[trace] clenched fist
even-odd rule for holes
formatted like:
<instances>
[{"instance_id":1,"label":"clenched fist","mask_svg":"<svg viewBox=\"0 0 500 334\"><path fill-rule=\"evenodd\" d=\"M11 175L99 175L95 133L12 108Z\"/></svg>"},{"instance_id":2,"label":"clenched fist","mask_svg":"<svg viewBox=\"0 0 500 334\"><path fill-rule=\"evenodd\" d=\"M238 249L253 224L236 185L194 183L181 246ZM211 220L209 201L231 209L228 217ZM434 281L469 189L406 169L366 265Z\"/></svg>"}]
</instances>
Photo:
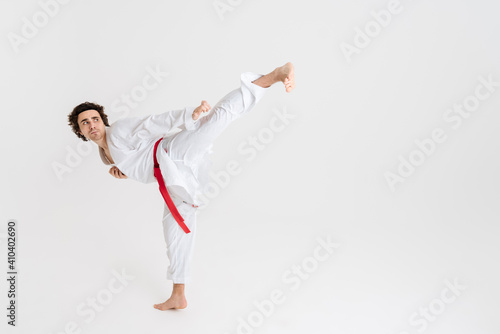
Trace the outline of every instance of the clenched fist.
<instances>
[{"instance_id":1,"label":"clenched fist","mask_svg":"<svg viewBox=\"0 0 500 334\"><path fill-rule=\"evenodd\" d=\"M197 107L194 111L192 115L192 119L195 120L197 120L202 112L204 113L209 111L211 108L211 106L206 102L208 101L203 100L201 103L201 105Z\"/></svg>"},{"instance_id":2,"label":"clenched fist","mask_svg":"<svg viewBox=\"0 0 500 334\"><path fill-rule=\"evenodd\" d=\"M116 166L113 166L109 171L110 174L116 178L121 179L127 179L127 176L120 171Z\"/></svg>"}]
</instances>

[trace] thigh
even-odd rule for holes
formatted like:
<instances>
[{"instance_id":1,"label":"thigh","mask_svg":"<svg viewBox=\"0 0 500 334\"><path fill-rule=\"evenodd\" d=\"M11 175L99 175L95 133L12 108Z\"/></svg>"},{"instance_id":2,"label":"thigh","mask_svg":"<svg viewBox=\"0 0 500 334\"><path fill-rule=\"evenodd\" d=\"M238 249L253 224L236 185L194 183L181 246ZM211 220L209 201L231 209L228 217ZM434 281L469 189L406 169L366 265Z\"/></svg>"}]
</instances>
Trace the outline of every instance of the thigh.
<instances>
[{"instance_id":1,"label":"thigh","mask_svg":"<svg viewBox=\"0 0 500 334\"><path fill-rule=\"evenodd\" d=\"M188 163L195 163L199 161L209 149L215 140L229 124L241 116L245 111L240 89L236 89L228 94L217 103L212 109L209 115L203 117L197 122L195 130L186 131L182 131L175 135L170 144L170 157L175 160L182 160Z\"/></svg>"}]
</instances>

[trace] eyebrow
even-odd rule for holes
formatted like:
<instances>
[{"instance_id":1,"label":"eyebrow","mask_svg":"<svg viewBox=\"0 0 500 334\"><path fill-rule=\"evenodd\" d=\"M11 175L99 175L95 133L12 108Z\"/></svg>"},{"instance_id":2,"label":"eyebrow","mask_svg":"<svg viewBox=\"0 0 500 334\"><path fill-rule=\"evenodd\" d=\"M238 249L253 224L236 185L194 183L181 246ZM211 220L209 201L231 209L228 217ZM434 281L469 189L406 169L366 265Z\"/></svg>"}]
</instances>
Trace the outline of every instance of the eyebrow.
<instances>
[{"instance_id":1,"label":"eyebrow","mask_svg":"<svg viewBox=\"0 0 500 334\"><path fill-rule=\"evenodd\" d=\"M88 118L86 118L82 120L79 122L81 123L88 120ZM99 119L99 117L97 116L93 116L95 117L91 117L91 119Z\"/></svg>"}]
</instances>

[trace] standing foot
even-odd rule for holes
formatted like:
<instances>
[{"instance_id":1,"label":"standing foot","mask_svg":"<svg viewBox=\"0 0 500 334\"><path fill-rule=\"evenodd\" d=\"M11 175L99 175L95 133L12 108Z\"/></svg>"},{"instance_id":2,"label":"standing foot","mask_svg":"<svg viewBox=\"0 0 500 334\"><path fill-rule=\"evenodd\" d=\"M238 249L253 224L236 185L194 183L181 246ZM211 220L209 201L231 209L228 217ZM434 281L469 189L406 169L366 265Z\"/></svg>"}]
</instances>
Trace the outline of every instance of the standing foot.
<instances>
[{"instance_id":1,"label":"standing foot","mask_svg":"<svg viewBox=\"0 0 500 334\"><path fill-rule=\"evenodd\" d=\"M154 307L155 308L162 311L170 309L183 309L187 307L187 301L185 297L186 296L174 296L172 295L168 300L163 303L159 304L155 304Z\"/></svg>"},{"instance_id":2,"label":"standing foot","mask_svg":"<svg viewBox=\"0 0 500 334\"><path fill-rule=\"evenodd\" d=\"M159 304L155 304L154 307L155 308L162 311L170 309L183 309L187 307L187 303L184 292L185 285L181 283L178 284L174 283L173 288L173 290L171 296L168 300L163 303Z\"/></svg>"}]
</instances>

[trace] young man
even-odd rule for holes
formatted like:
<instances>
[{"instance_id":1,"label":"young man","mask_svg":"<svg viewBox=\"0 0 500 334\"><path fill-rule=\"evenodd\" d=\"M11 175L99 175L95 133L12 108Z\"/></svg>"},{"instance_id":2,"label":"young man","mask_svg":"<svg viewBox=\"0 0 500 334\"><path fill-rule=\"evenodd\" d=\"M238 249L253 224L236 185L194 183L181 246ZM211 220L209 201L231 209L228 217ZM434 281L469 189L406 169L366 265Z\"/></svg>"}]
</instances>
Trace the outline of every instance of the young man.
<instances>
[{"instance_id":1,"label":"young man","mask_svg":"<svg viewBox=\"0 0 500 334\"><path fill-rule=\"evenodd\" d=\"M163 303L153 305L158 310L182 309L187 306L184 289L189 277L189 267L193 251L196 228L196 209L201 203L199 199L208 180L209 164L208 154L215 139L231 122L251 110L271 85L278 82L283 82L287 93L295 88L294 67L290 62L265 75L261 75L248 72L241 74L241 87L232 91L219 101L213 108L204 100L196 109L188 107L143 118L126 118L117 121L110 126L103 107L97 104L86 102L79 105L68 115L69 124L76 135L84 141L90 140L98 145L101 159L107 165L112 165L108 173L119 179L129 178L145 183L158 182L161 192L166 204L164 209L163 226L168 258L170 262L166 278L173 281L173 289L171 297ZM165 134L178 127L181 131L172 136L165 137ZM211 110L208 115L199 119L200 115Z\"/></svg>"}]
</instances>

